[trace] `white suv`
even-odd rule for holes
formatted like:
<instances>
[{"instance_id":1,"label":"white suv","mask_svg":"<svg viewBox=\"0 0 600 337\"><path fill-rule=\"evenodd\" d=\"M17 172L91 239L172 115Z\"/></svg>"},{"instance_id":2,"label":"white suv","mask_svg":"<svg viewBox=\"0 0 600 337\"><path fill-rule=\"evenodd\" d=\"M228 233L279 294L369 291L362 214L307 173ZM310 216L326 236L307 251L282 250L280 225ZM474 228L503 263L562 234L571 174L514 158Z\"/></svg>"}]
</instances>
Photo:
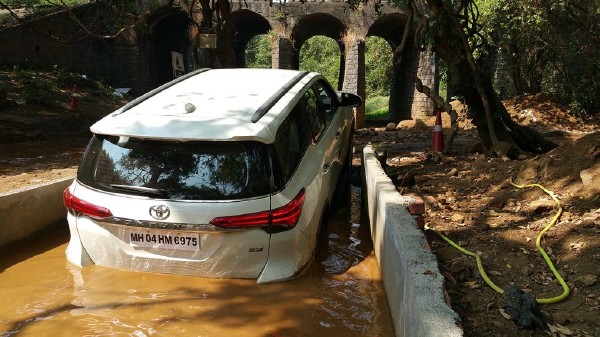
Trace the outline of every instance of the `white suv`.
<instances>
[{"instance_id":1,"label":"white suv","mask_svg":"<svg viewBox=\"0 0 600 337\"><path fill-rule=\"evenodd\" d=\"M322 76L316 73L273 69L202 69L186 75L149 92L91 126L93 136L84 155L75 181L63 193L71 237L66 253L68 261L81 267L92 264L141 271L184 274L220 278L251 278L260 283L286 279L298 274L313 258L322 221L326 217L340 173L349 167L354 119L352 107L362 104L361 97L347 93L336 93Z\"/></svg>"}]
</instances>

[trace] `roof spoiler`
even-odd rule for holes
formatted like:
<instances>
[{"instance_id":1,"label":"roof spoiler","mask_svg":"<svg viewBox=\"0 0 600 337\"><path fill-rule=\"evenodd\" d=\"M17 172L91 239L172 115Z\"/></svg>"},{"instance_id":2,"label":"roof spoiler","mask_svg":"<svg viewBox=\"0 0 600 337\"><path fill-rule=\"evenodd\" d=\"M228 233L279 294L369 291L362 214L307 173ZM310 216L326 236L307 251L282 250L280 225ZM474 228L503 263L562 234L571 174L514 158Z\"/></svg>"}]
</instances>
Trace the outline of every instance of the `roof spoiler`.
<instances>
[{"instance_id":1,"label":"roof spoiler","mask_svg":"<svg viewBox=\"0 0 600 337\"><path fill-rule=\"evenodd\" d=\"M259 107L253 115L251 119L252 122L255 123L261 119L286 93L304 77L310 72L307 71L302 71L296 75L291 79L284 85L264 103Z\"/></svg>"}]
</instances>

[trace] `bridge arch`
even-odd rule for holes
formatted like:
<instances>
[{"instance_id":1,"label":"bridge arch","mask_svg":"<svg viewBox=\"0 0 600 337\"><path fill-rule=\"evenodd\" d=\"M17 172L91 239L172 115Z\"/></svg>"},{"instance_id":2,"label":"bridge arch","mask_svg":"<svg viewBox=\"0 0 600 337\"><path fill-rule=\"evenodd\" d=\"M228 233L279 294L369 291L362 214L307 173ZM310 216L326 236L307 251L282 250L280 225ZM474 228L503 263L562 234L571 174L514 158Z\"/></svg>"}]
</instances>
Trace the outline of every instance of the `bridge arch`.
<instances>
[{"instance_id":1,"label":"bridge arch","mask_svg":"<svg viewBox=\"0 0 600 337\"><path fill-rule=\"evenodd\" d=\"M233 50L235 63L235 67L246 67L245 52L248 42L256 35L266 34L271 30L271 26L268 20L263 16L248 9L238 9L240 10L233 11L228 18L224 27L224 31L226 38L225 42L229 41Z\"/></svg>"},{"instance_id":2,"label":"bridge arch","mask_svg":"<svg viewBox=\"0 0 600 337\"><path fill-rule=\"evenodd\" d=\"M411 106L414 99L414 93L411 89L414 87L413 82L409 79L407 74L411 74L416 70L411 67L414 63L416 56L413 44L413 38L409 37L409 47L405 49L401 56L402 60L403 69L399 69L393 68L390 86L389 99L389 109L388 120L396 122L411 118ZM367 36L376 36L382 38L387 42L391 49L392 53L401 43L407 19L406 15L399 13L391 13L382 16L375 21L369 28ZM391 62L396 62L398 58L394 58Z\"/></svg>"},{"instance_id":3,"label":"bridge arch","mask_svg":"<svg viewBox=\"0 0 600 337\"><path fill-rule=\"evenodd\" d=\"M191 43L189 38L188 30L193 23L188 14L180 9L170 9L154 12L148 19L148 29L150 48L149 67L148 67L150 86L155 87L174 79L173 68L172 51L183 55L183 62L184 72L188 72L192 70L190 49Z\"/></svg>"},{"instance_id":4,"label":"bridge arch","mask_svg":"<svg viewBox=\"0 0 600 337\"><path fill-rule=\"evenodd\" d=\"M302 17L292 29L291 39L293 43L293 48L295 52L292 56L291 62L293 69L299 69L300 57L300 50L305 42L312 37L321 35L333 39L337 43L340 50L340 67L338 71L338 90L341 90L344 78L345 60L345 46L342 40L342 36L346 30L346 27L341 20L334 16L326 13L314 13Z\"/></svg>"}]
</instances>

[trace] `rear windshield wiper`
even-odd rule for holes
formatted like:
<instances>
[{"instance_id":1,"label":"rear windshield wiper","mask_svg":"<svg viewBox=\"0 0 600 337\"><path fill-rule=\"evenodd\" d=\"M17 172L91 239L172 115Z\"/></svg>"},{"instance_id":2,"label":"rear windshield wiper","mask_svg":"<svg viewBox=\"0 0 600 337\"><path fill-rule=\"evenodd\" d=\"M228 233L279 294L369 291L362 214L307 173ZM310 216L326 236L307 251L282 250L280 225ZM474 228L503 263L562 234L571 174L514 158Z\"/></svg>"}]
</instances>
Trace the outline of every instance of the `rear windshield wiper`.
<instances>
[{"instance_id":1,"label":"rear windshield wiper","mask_svg":"<svg viewBox=\"0 0 600 337\"><path fill-rule=\"evenodd\" d=\"M170 198L170 194L167 191L160 189L132 185L110 184L111 188L118 189L123 191L132 192L139 192L147 195L154 196L158 196L166 198Z\"/></svg>"}]
</instances>

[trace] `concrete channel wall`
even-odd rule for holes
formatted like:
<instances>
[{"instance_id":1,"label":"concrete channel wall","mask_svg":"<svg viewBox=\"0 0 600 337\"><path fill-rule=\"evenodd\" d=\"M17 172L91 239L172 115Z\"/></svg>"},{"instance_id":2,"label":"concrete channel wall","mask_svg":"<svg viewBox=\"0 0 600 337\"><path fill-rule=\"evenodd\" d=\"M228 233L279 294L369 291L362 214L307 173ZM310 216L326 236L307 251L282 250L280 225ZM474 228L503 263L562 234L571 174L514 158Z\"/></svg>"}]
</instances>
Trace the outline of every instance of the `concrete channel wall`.
<instances>
[{"instance_id":1,"label":"concrete channel wall","mask_svg":"<svg viewBox=\"0 0 600 337\"><path fill-rule=\"evenodd\" d=\"M367 146L363 152L363 195L366 199L374 250L379 263L388 302L395 327L396 337L446 337L463 336L462 330L457 324L459 319L456 313L445 303L443 295L443 277L438 269L437 260L430 250L422 231L418 228L415 220L408 210L408 206L414 202L413 198L401 196L383 170L371 147ZM64 218L66 213L62 199L62 192L73 181L71 177L0 195L0 211L2 215L0 225L0 246L24 238L49 226Z\"/></svg>"},{"instance_id":2,"label":"concrete channel wall","mask_svg":"<svg viewBox=\"0 0 600 337\"><path fill-rule=\"evenodd\" d=\"M366 199L374 250L379 263L387 298L395 328L396 337L430 337L463 336L463 330L458 326L459 316L444 302L443 287L444 278L440 272L435 256L431 251L423 233L408 210L409 204L416 202L413 198L401 196L390 179L385 173L372 148L368 145L363 151L363 195Z\"/></svg>"},{"instance_id":3,"label":"concrete channel wall","mask_svg":"<svg viewBox=\"0 0 600 337\"><path fill-rule=\"evenodd\" d=\"M66 210L63 204L63 191L72 181L74 177L69 177L22 189L0 194L0 238L0 246L26 237L42 230L66 217Z\"/></svg>"}]
</instances>

